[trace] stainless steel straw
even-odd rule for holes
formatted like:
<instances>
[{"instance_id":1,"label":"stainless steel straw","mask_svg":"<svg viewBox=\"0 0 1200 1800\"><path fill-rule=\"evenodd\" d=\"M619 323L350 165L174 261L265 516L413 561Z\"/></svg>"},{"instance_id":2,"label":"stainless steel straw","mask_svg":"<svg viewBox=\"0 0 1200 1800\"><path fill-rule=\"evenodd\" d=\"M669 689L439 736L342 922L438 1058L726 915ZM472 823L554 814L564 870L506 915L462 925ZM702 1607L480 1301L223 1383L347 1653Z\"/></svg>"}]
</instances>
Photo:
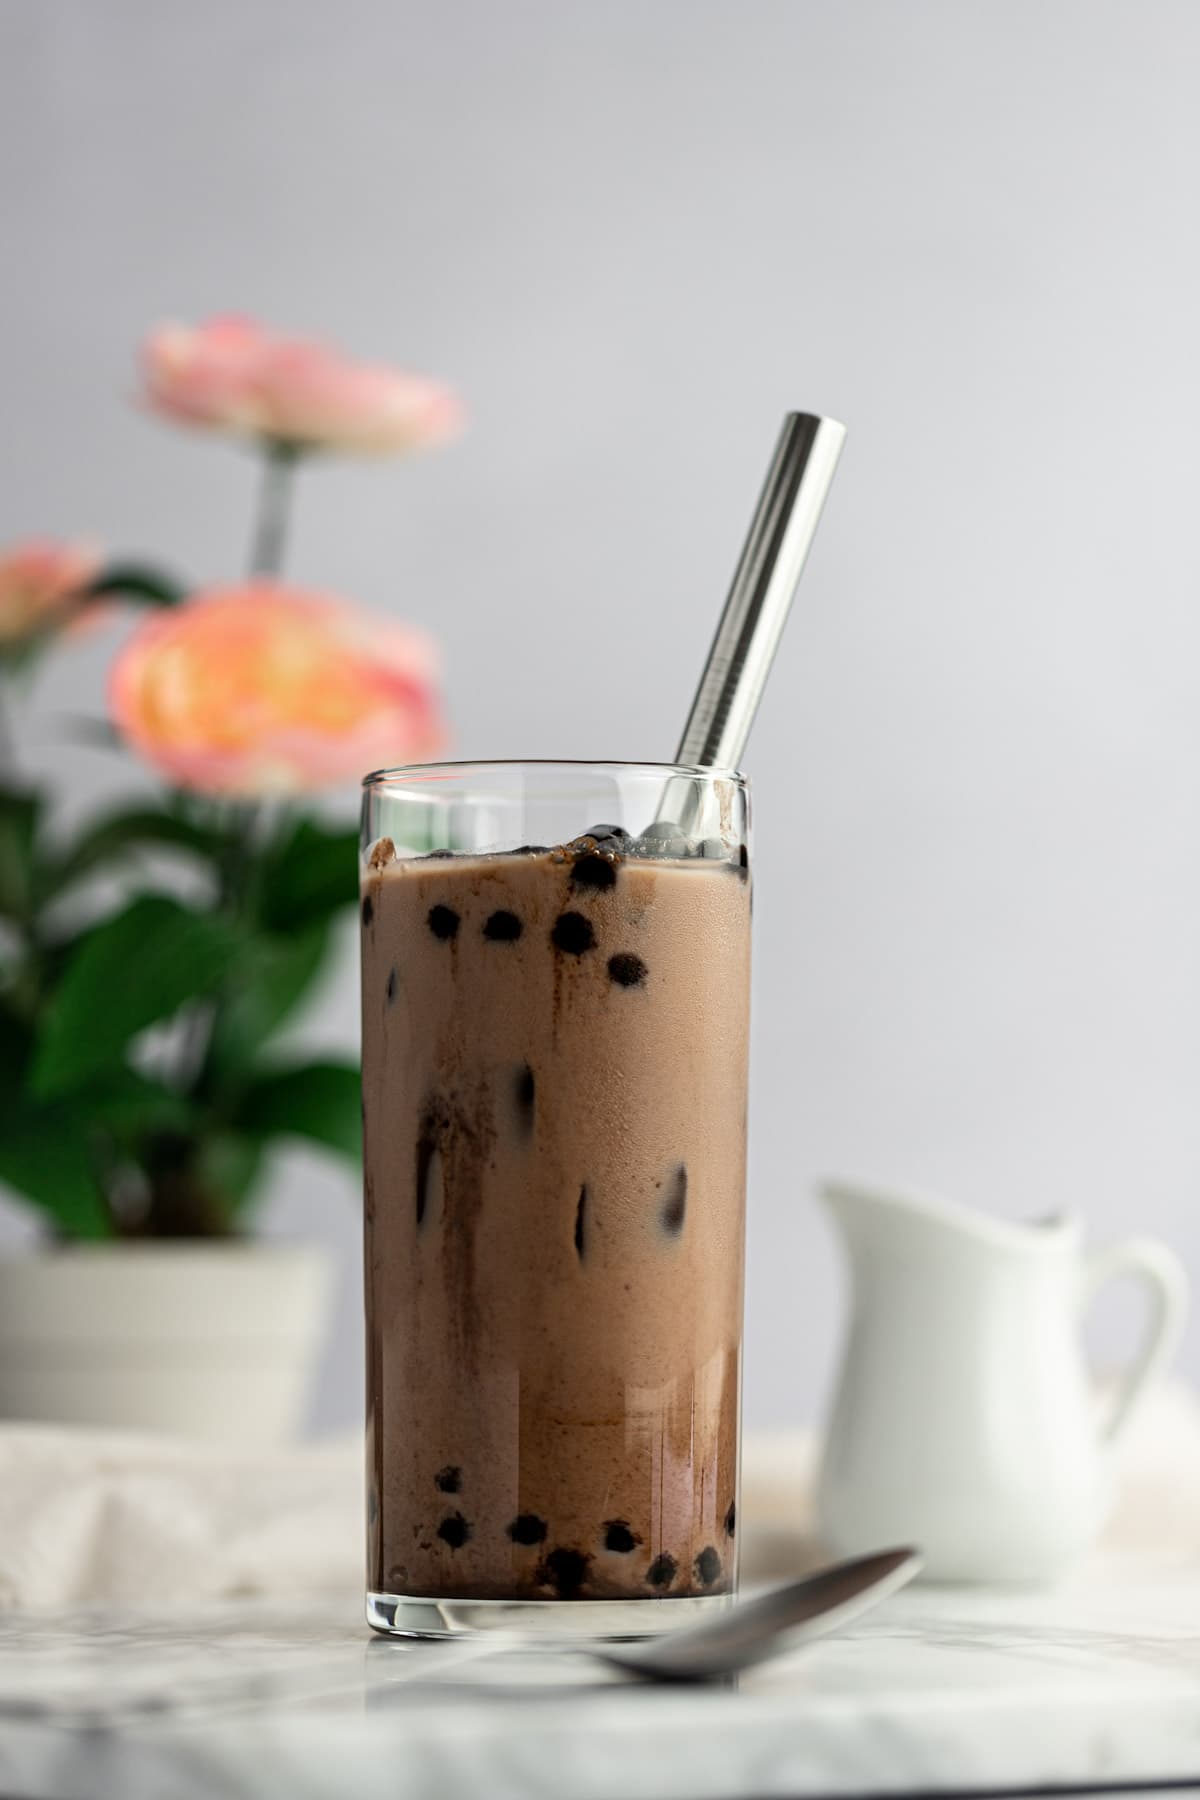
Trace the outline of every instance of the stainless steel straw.
<instances>
[{"instance_id":1,"label":"stainless steel straw","mask_svg":"<svg viewBox=\"0 0 1200 1800\"><path fill-rule=\"evenodd\" d=\"M785 421L676 756L677 765L738 767L844 444L846 428L832 419L790 412Z\"/></svg>"}]
</instances>

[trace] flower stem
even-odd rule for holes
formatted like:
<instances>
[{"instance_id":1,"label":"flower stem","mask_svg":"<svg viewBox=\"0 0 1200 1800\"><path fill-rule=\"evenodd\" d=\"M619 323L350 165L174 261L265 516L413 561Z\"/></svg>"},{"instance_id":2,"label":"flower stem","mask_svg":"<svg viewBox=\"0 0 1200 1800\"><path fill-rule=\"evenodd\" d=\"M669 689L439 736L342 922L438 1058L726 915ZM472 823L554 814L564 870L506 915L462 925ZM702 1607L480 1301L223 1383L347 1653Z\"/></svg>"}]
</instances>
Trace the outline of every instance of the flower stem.
<instances>
[{"instance_id":1,"label":"flower stem","mask_svg":"<svg viewBox=\"0 0 1200 1800\"><path fill-rule=\"evenodd\" d=\"M19 769L19 759L16 734L11 720L9 683L6 672L0 672L0 763L10 775L16 776Z\"/></svg>"},{"instance_id":2,"label":"flower stem","mask_svg":"<svg viewBox=\"0 0 1200 1800\"><path fill-rule=\"evenodd\" d=\"M264 849L262 839L267 813L263 800L251 799L235 802L213 821L225 843L217 861L217 906L252 931L255 925ZM282 570L299 446L282 440L269 440L264 444L261 480L249 559L249 574L276 578ZM192 1007L181 1036L176 1082L182 1092L192 1093L202 1079L214 1024L225 995L219 994Z\"/></svg>"},{"instance_id":3,"label":"flower stem","mask_svg":"<svg viewBox=\"0 0 1200 1800\"><path fill-rule=\"evenodd\" d=\"M223 817L215 811L211 822L223 841L216 857L217 892L214 904L252 934L257 926L258 891L262 875L264 802L252 799L233 803ZM272 578L282 571L299 446L274 439L263 444L262 472L249 556L249 575ZM229 998L228 985L219 992L190 1006L175 1047L174 1084L183 1095L202 1095L217 1018ZM150 1232L195 1229L185 1221L180 1226L179 1195L151 1174Z\"/></svg>"},{"instance_id":4,"label":"flower stem","mask_svg":"<svg viewBox=\"0 0 1200 1800\"><path fill-rule=\"evenodd\" d=\"M276 576L281 573L289 520L295 468L299 453L298 447L288 442L271 441L265 446L262 478L250 557L250 572L254 575Z\"/></svg>"},{"instance_id":5,"label":"flower stem","mask_svg":"<svg viewBox=\"0 0 1200 1800\"><path fill-rule=\"evenodd\" d=\"M274 577L281 573L291 508L295 467L300 453L297 445L281 440L268 440L264 445L262 475L249 562L250 575ZM251 921L261 869L261 847L257 841L265 810L263 801L252 799L233 803L224 822L226 853L220 860L218 904L240 919ZM186 1050L185 1068L198 1077L217 1005L211 1004L206 1008L198 1008Z\"/></svg>"}]
</instances>

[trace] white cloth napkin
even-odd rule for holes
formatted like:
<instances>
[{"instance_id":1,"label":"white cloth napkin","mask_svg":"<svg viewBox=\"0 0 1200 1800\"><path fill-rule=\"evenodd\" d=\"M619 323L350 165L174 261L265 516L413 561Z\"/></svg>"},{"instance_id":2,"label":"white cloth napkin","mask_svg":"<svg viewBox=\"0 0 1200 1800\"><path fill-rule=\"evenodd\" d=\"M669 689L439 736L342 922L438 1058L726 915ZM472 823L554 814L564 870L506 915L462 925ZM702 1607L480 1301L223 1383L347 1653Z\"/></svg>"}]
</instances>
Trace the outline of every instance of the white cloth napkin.
<instances>
[{"instance_id":1,"label":"white cloth napkin","mask_svg":"<svg viewBox=\"0 0 1200 1800\"><path fill-rule=\"evenodd\" d=\"M310 1590L361 1591L364 1561L363 1451L361 1437L256 1453L232 1446L50 1426L0 1424L0 1610L105 1606L177 1613L181 1607L251 1595L295 1596Z\"/></svg>"},{"instance_id":2,"label":"white cloth napkin","mask_svg":"<svg viewBox=\"0 0 1200 1800\"><path fill-rule=\"evenodd\" d=\"M104 1606L178 1614L181 1608L251 1596L294 1599L298 1594L361 1592L364 1558L363 1452L360 1436L254 1454L244 1448L45 1426L0 1423L0 1611ZM1142 1555L1200 1554L1200 1404L1189 1388L1172 1382L1149 1397L1120 1450L1117 1498L1103 1548ZM812 1485L817 1445L812 1432L746 1438L740 1526L744 1575L751 1579L789 1576L821 1559L812 1526Z\"/></svg>"}]
</instances>

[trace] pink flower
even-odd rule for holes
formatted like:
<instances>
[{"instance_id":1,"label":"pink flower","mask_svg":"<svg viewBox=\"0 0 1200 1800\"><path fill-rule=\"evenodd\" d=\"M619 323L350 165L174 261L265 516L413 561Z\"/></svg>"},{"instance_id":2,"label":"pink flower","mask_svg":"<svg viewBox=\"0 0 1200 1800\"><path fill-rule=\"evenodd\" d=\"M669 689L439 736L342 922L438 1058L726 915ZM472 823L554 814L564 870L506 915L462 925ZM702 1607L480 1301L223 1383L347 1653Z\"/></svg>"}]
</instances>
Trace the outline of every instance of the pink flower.
<instances>
[{"instance_id":1,"label":"pink flower","mask_svg":"<svg viewBox=\"0 0 1200 1800\"><path fill-rule=\"evenodd\" d=\"M99 571L99 559L91 549L45 540L29 540L0 553L0 645L26 640L65 625L84 589Z\"/></svg>"},{"instance_id":2,"label":"pink flower","mask_svg":"<svg viewBox=\"0 0 1200 1800\"><path fill-rule=\"evenodd\" d=\"M367 614L336 598L262 580L212 589L146 617L120 652L110 674L109 703L114 722L133 747L177 786L243 796L295 793L355 778L380 765L428 759L443 745L443 729L435 686L436 656L430 639L416 630Z\"/></svg>"},{"instance_id":3,"label":"pink flower","mask_svg":"<svg viewBox=\"0 0 1200 1800\"><path fill-rule=\"evenodd\" d=\"M155 409L174 420L304 447L380 454L417 449L442 442L456 433L461 424L461 406L450 390L430 380L383 366L356 362L319 343L276 335L249 319L219 316L197 327L167 324L150 333L143 346L142 361L147 398Z\"/></svg>"}]
</instances>

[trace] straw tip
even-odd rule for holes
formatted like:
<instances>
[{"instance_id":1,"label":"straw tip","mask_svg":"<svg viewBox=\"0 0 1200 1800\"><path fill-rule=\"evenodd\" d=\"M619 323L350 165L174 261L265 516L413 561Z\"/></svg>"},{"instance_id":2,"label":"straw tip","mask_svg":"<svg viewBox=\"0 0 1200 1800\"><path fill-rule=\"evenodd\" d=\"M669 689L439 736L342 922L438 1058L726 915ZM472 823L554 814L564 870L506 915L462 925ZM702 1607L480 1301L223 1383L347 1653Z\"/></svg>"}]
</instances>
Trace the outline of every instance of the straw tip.
<instances>
[{"instance_id":1,"label":"straw tip","mask_svg":"<svg viewBox=\"0 0 1200 1800\"><path fill-rule=\"evenodd\" d=\"M802 425L814 429L825 428L829 434L834 434L840 439L844 439L847 433L847 428L844 423L827 415L819 415L797 409L788 412L785 416L785 425L792 428Z\"/></svg>"}]
</instances>

